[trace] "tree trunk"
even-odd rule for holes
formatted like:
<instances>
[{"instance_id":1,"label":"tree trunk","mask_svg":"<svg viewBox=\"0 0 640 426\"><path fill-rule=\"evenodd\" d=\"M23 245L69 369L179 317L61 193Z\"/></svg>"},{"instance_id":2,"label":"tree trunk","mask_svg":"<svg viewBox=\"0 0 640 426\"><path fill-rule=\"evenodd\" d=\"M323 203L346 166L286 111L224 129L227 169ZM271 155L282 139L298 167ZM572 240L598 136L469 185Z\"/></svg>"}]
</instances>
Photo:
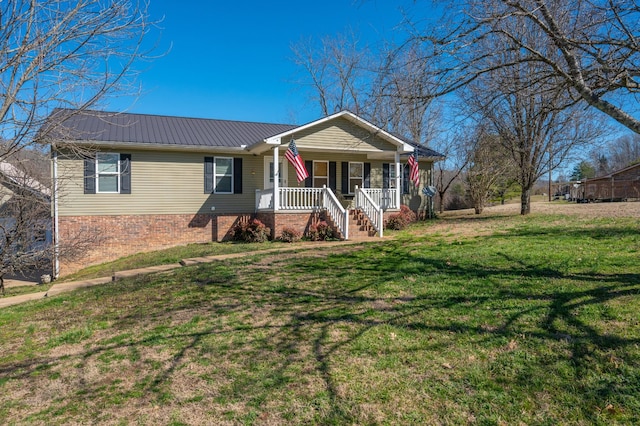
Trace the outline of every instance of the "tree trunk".
<instances>
[{"instance_id":1,"label":"tree trunk","mask_svg":"<svg viewBox=\"0 0 640 426\"><path fill-rule=\"evenodd\" d=\"M481 214L483 211L483 205L481 204L474 206L475 214Z\"/></svg>"},{"instance_id":2,"label":"tree trunk","mask_svg":"<svg viewBox=\"0 0 640 426\"><path fill-rule=\"evenodd\" d=\"M523 188L521 195L521 210L520 214L525 215L529 214L531 210L530 189L525 189Z\"/></svg>"},{"instance_id":3,"label":"tree trunk","mask_svg":"<svg viewBox=\"0 0 640 426\"><path fill-rule=\"evenodd\" d=\"M443 213L444 209L444 198L445 192L443 191L439 191L439 213Z\"/></svg>"}]
</instances>

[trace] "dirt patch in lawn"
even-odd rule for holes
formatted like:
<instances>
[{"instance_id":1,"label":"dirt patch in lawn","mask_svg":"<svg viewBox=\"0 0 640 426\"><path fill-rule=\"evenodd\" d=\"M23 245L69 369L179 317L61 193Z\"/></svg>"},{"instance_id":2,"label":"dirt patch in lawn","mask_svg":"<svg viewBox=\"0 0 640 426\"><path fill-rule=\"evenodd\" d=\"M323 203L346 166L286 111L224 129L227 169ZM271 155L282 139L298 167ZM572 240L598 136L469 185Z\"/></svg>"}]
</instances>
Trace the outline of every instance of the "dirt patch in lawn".
<instances>
[{"instance_id":1,"label":"dirt patch in lawn","mask_svg":"<svg viewBox=\"0 0 640 426\"><path fill-rule=\"evenodd\" d=\"M533 202L531 210L531 214L553 214L577 216L587 218L612 217L635 217L640 218L640 202L594 203L575 203L553 202ZM520 203L511 203L509 204L492 206L486 208L481 215L475 215L473 209L457 210L444 212L440 217L447 218L459 218L479 216L514 215L518 215L520 211Z\"/></svg>"},{"instance_id":2,"label":"dirt patch in lawn","mask_svg":"<svg viewBox=\"0 0 640 426\"><path fill-rule=\"evenodd\" d=\"M434 222L433 226L429 227L430 233L452 237L489 235L500 230L502 226L501 217L510 218L520 216L520 203L512 203L508 204L486 207L481 215L476 215L473 209L447 211L439 215L440 220ZM543 214L573 216L586 219L605 218L640 218L640 202L598 203L587 203L583 204L558 202L533 202L531 210L531 215Z\"/></svg>"}]
</instances>

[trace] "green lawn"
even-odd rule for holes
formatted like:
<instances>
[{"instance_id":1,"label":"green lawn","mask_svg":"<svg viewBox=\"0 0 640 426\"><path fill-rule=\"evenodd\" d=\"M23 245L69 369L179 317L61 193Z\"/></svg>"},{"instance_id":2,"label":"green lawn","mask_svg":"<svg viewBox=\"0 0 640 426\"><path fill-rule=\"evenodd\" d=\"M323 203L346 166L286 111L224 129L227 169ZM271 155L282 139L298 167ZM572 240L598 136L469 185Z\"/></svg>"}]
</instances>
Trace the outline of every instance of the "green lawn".
<instances>
[{"instance_id":1,"label":"green lawn","mask_svg":"<svg viewBox=\"0 0 640 426\"><path fill-rule=\"evenodd\" d=\"M640 416L640 228L637 219L580 219L561 216L533 215L526 217L471 218L483 232L464 234L431 231L433 223L422 223L388 241L280 254L265 254L185 268L170 273L127 280L0 310L0 424L305 424L549 424L633 424Z\"/></svg>"}]
</instances>

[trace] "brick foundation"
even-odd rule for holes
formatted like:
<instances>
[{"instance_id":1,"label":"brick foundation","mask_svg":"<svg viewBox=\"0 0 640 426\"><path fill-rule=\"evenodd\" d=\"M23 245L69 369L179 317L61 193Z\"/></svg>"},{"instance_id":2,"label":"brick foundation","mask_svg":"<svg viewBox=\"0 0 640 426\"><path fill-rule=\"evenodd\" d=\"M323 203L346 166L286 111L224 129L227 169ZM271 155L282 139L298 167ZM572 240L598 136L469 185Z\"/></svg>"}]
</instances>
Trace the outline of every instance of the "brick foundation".
<instances>
[{"instance_id":1,"label":"brick foundation","mask_svg":"<svg viewBox=\"0 0 640 426\"><path fill-rule=\"evenodd\" d=\"M61 251L60 268L60 275L67 275L88 266L114 260L124 256L193 243L205 243L213 241L227 241L231 239L231 231L239 223L249 220L255 216L271 229L271 238L278 238L281 234L284 227L291 227L305 234L310 225L324 219L323 213L311 212L278 213L269 212L254 214L233 214L217 215L213 214L139 215L97 216L67 216L59 217L59 230ZM72 251L76 252L73 258L68 255ZM73 245L78 246L73 250L67 250Z\"/></svg>"},{"instance_id":2,"label":"brick foundation","mask_svg":"<svg viewBox=\"0 0 640 426\"><path fill-rule=\"evenodd\" d=\"M59 217L59 229L61 253L60 266L60 275L66 275L88 266L109 261L132 254L192 243L203 243L212 241L212 236L217 233L215 222L210 214L198 214L194 215L140 215ZM80 257L76 252L73 261L67 254L71 246L76 246L74 252L81 250Z\"/></svg>"},{"instance_id":3,"label":"brick foundation","mask_svg":"<svg viewBox=\"0 0 640 426\"><path fill-rule=\"evenodd\" d=\"M322 220L325 220L325 212L285 213L280 212L275 215L271 213L273 218L272 235L275 238L279 237L282 233L283 229L287 227L297 230L305 236L308 232L309 228L312 224L316 224Z\"/></svg>"}]
</instances>

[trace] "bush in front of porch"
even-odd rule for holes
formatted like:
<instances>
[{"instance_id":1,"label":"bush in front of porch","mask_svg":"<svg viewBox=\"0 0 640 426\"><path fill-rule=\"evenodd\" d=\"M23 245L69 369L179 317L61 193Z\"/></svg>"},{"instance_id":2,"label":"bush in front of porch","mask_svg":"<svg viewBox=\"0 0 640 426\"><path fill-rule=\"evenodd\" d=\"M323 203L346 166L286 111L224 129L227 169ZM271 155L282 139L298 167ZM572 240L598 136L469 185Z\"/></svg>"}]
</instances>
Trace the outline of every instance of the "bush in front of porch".
<instances>
[{"instance_id":1,"label":"bush in front of porch","mask_svg":"<svg viewBox=\"0 0 640 426\"><path fill-rule=\"evenodd\" d=\"M284 227L281 234L279 238L280 241L290 243L296 242L300 241L302 237L302 233L295 229L291 227Z\"/></svg>"},{"instance_id":2,"label":"bush in front of porch","mask_svg":"<svg viewBox=\"0 0 640 426\"><path fill-rule=\"evenodd\" d=\"M405 228L411 223L416 222L417 218L416 214L409 207L405 205L401 205L400 212L392 215L388 219L386 224L386 228L392 230L401 230Z\"/></svg>"},{"instance_id":3,"label":"bush in front of porch","mask_svg":"<svg viewBox=\"0 0 640 426\"><path fill-rule=\"evenodd\" d=\"M326 220L320 220L319 222L310 224L308 229L307 236L311 241L324 241L328 240L337 239L338 236L332 227L328 223Z\"/></svg>"},{"instance_id":4,"label":"bush in front of porch","mask_svg":"<svg viewBox=\"0 0 640 426\"><path fill-rule=\"evenodd\" d=\"M271 229L264 224L263 222L256 218L254 218L248 221L241 221L233 228L233 238L235 241L239 241L251 243L256 242L265 242L270 239Z\"/></svg>"}]
</instances>

